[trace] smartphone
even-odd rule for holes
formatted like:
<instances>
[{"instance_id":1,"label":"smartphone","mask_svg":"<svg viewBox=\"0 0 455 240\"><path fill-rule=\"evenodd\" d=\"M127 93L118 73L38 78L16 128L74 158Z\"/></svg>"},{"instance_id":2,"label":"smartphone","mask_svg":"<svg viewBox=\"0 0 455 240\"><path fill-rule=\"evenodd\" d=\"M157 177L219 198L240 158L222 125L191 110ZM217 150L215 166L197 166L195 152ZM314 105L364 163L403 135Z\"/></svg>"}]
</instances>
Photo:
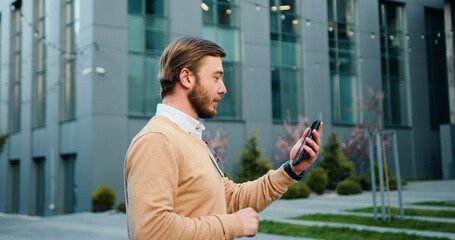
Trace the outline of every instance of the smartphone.
<instances>
[{"instance_id":1,"label":"smartphone","mask_svg":"<svg viewBox=\"0 0 455 240\"><path fill-rule=\"evenodd\" d=\"M300 146L298 151L295 156L295 158L292 162L292 165L295 166L299 164L304 157L307 152L304 150L304 146L306 145L308 146L306 139L307 138L313 139L313 135L312 133L314 129L318 129L320 125L321 121L319 120L317 120L313 122L310 128L310 129L309 133L305 136L304 140Z\"/></svg>"}]
</instances>

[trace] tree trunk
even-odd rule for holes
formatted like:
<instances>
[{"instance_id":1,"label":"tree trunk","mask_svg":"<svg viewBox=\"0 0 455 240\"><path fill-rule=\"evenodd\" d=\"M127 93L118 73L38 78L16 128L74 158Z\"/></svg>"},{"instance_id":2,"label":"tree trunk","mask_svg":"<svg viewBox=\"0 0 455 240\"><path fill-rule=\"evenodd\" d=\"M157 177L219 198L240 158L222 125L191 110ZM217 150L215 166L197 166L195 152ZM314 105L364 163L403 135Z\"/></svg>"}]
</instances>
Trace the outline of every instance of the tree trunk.
<instances>
[{"instance_id":1,"label":"tree trunk","mask_svg":"<svg viewBox=\"0 0 455 240\"><path fill-rule=\"evenodd\" d=\"M390 191L389 181L388 166L386 153L385 148L385 146L382 134L381 135L380 137L382 154L384 161L384 169L386 185L387 197L388 217L388 221L390 224L391 220ZM383 130L381 118L381 113L380 109L376 112L378 112L378 127L381 134Z\"/></svg>"}]
</instances>

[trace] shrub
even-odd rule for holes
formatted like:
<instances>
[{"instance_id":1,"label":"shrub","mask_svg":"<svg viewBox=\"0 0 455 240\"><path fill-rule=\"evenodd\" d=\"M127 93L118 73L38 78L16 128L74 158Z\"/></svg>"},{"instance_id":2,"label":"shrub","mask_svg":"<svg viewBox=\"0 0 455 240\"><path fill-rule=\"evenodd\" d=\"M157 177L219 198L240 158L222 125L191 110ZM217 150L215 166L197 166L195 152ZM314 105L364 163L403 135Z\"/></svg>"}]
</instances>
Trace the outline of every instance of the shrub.
<instances>
[{"instance_id":1,"label":"shrub","mask_svg":"<svg viewBox=\"0 0 455 240\"><path fill-rule=\"evenodd\" d=\"M389 186L390 190L397 190L397 177L395 176L391 176L389 179ZM407 183L402 177L401 180L401 185L406 187Z\"/></svg>"},{"instance_id":2,"label":"shrub","mask_svg":"<svg viewBox=\"0 0 455 240\"><path fill-rule=\"evenodd\" d=\"M325 169L329 178L328 189L335 189L338 183L352 175L354 171L354 163L344 156L344 155L340 148L340 142L336 133L332 132L331 133L326 145L324 147L322 153L324 159L319 165Z\"/></svg>"},{"instance_id":3,"label":"shrub","mask_svg":"<svg viewBox=\"0 0 455 240\"><path fill-rule=\"evenodd\" d=\"M356 182L360 184L361 188L365 191L371 190L371 181L370 177L369 177L365 174L361 176L360 177L352 175L346 179L351 180Z\"/></svg>"},{"instance_id":4,"label":"shrub","mask_svg":"<svg viewBox=\"0 0 455 240\"><path fill-rule=\"evenodd\" d=\"M343 181L339 183L336 189L337 193L340 195L349 195L358 194L363 192L361 187L360 184L351 180L343 180Z\"/></svg>"},{"instance_id":5,"label":"shrub","mask_svg":"<svg viewBox=\"0 0 455 240\"><path fill-rule=\"evenodd\" d=\"M306 182L311 189L319 195L323 194L328 183L328 177L326 172L322 167L318 167L314 169L309 173L309 174Z\"/></svg>"},{"instance_id":6,"label":"shrub","mask_svg":"<svg viewBox=\"0 0 455 240\"><path fill-rule=\"evenodd\" d=\"M112 208L114 205L116 201L116 196L114 190L110 187L105 185L101 185L92 195L92 199L93 209L97 212L103 212L108 210Z\"/></svg>"},{"instance_id":7,"label":"shrub","mask_svg":"<svg viewBox=\"0 0 455 240\"><path fill-rule=\"evenodd\" d=\"M249 139L244 152L242 149L241 155L238 161L238 164L241 170L237 174L236 178L236 182L240 182L239 183L248 181L255 180L260 177L267 173L272 167L272 163L269 163L269 159L268 157L260 159L262 154L264 150L258 149L257 144L258 131L259 130L255 129L253 135Z\"/></svg>"},{"instance_id":8,"label":"shrub","mask_svg":"<svg viewBox=\"0 0 455 240\"><path fill-rule=\"evenodd\" d=\"M391 176L391 171L389 166L388 170L389 178L389 186L390 190L397 190L396 176ZM379 189L379 172L377 163L374 163L375 176L375 180L376 184L378 187ZM407 184L407 182L402 178L401 177L401 182L402 186L406 186ZM385 179L385 173L383 168L383 172L384 186L386 186Z\"/></svg>"},{"instance_id":9,"label":"shrub","mask_svg":"<svg viewBox=\"0 0 455 240\"><path fill-rule=\"evenodd\" d=\"M282 199L289 199L306 198L310 195L311 191L307 184L299 182L297 183L291 184L288 188L287 192L282 195Z\"/></svg>"},{"instance_id":10,"label":"shrub","mask_svg":"<svg viewBox=\"0 0 455 240\"><path fill-rule=\"evenodd\" d=\"M116 211L119 212L126 213L126 207L125 202L123 202L119 203L116 207Z\"/></svg>"}]
</instances>

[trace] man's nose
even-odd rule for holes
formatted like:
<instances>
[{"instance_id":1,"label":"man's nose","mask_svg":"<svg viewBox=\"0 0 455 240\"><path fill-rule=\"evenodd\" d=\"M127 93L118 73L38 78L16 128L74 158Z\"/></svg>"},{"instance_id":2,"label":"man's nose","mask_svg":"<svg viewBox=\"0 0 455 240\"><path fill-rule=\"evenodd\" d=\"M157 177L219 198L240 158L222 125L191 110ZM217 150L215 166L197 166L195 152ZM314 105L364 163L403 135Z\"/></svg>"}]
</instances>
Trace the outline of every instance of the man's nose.
<instances>
[{"instance_id":1,"label":"man's nose","mask_svg":"<svg viewBox=\"0 0 455 240\"><path fill-rule=\"evenodd\" d=\"M218 89L218 93L221 94L226 94L227 92L226 85L225 87L224 81L220 81L221 84L220 85Z\"/></svg>"}]
</instances>

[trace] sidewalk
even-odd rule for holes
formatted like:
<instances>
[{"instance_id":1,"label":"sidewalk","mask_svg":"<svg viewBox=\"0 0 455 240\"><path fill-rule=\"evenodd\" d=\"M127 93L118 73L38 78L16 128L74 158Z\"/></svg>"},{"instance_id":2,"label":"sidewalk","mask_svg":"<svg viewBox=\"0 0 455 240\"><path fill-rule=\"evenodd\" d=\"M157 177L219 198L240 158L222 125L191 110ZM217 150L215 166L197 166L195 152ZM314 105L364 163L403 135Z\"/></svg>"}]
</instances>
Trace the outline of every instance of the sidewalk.
<instances>
[{"instance_id":1,"label":"sidewalk","mask_svg":"<svg viewBox=\"0 0 455 240\"><path fill-rule=\"evenodd\" d=\"M127 239L126 224L126 215L110 212L105 213L81 213L47 217L34 217L30 216L0 213L0 240L16 240L35 239L39 240L76 239L114 239ZM450 239L455 239L455 234L425 231L420 231L400 229L393 229L347 224L329 223L310 221L300 221L290 220L285 218L316 213L339 213L343 210L372 206L372 192L367 192L351 196L339 196L332 191L321 196L313 194L307 199L289 200L280 200L275 202L264 211L260 213L261 220L271 220L313 226L323 226L351 227L357 229L366 229L375 231L402 232L407 232L425 236L446 237ZM455 200L455 180L448 181L434 181L410 182L403 192L403 202L405 207L420 208L429 208L418 206L411 206L406 204L425 201L440 201ZM259 233L254 239L269 240L301 240L305 238L286 237ZM391 192L391 205L398 207L397 192ZM380 203L379 195L377 192L377 202ZM455 210L452 208L441 208L449 210ZM428 207L433 209L436 207ZM454 220L446 220L452 222Z\"/></svg>"}]
</instances>

